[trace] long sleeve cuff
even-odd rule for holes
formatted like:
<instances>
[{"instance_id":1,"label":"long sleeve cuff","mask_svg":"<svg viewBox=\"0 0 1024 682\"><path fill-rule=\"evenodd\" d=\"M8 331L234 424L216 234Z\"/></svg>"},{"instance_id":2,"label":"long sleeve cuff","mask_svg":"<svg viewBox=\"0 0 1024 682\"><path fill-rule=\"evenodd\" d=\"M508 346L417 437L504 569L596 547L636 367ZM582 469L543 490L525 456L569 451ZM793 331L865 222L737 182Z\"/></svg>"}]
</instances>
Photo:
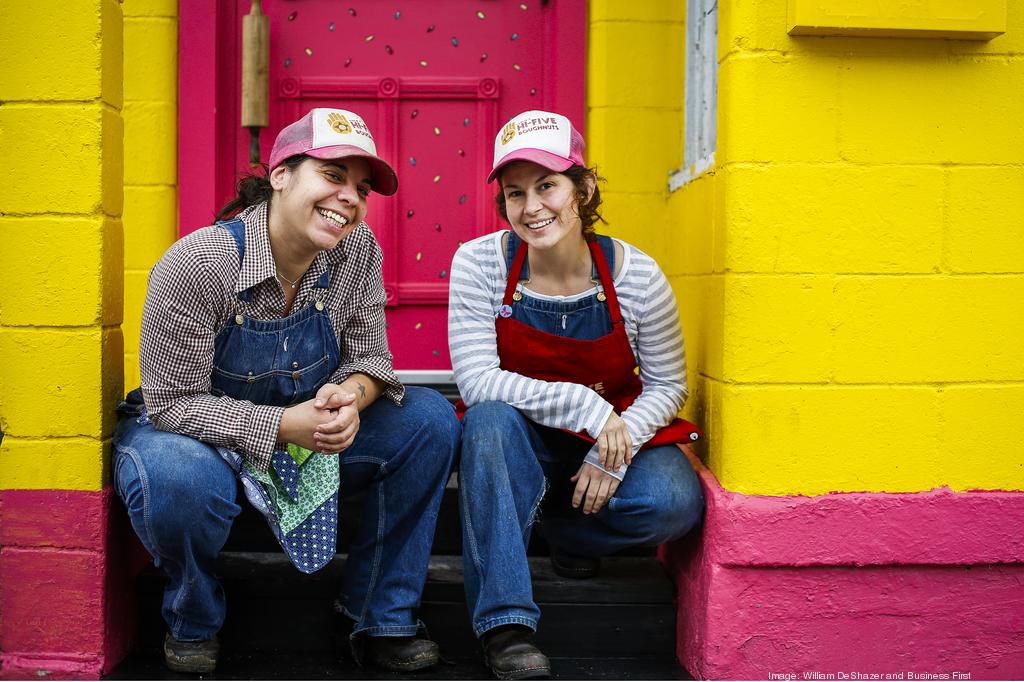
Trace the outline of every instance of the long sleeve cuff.
<instances>
[{"instance_id":1,"label":"long sleeve cuff","mask_svg":"<svg viewBox=\"0 0 1024 682\"><path fill-rule=\"evenodd\" d=\"M629 465L624 464L617 470L613 470L604 467L599 464L599 447L596 443L587 454L584 459L585 462L590 464L607 474L622 482Z\"/></svg>"},{"instance_id":2,"label":"long sleeve cuff","mask_svg":"<svg viewBox=\"0 0 1024 682\"><path fill-rule=\"evenodd\" d=\"M262 405L254 405L250 414L248 435L244 437L243 453L248 459L253 467L260 471L268 471L273 453L277 444L277 436L279 431L281 419L285 408L276 406Z\"/></svg>"}]
</instances>

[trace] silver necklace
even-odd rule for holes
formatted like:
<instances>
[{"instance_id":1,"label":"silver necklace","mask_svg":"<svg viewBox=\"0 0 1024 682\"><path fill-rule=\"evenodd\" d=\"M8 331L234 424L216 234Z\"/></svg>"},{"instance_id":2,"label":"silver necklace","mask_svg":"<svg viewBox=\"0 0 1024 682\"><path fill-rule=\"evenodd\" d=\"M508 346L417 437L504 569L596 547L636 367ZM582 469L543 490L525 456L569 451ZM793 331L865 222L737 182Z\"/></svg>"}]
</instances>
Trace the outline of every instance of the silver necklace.
<instances>
[{"instance_id":1,"label":"silver necklace","mask_svg":"<svg viewBox=\"0 0 1024 682\"><path fill-rule=\"evenodd\" d=\"M287 278L278 271L277 277L284 282L290 285L292 289L296 289L298 284L302 280L302 275L301 275L293 281Z\"/></svg>"}]
</instances>

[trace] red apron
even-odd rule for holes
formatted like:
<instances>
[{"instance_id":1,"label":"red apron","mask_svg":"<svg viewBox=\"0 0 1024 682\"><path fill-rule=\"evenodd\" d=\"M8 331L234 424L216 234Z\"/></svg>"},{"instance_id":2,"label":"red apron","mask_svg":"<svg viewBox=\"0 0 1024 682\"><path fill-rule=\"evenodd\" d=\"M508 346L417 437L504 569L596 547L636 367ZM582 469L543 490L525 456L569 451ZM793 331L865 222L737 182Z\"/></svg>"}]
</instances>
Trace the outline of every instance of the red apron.
<instances>
[{"instance_id":1,"label":"red apron","mask_svg":"<svg viewBox=\"0 0 1024 682\"><path fill-rule=\"evenodd\" d=\"M510 317L520 273L528 252L527 244L521 241L510 269L500 313L495 322L496 337L500 368L539 380L584 384L594 390L612 405L616 414L620 414L633 403L643 389L636 360L628 339L608 265L596 239L588 242L593 260L597 267L612 322L612 332L595 340L582 340L554 335L534 328ZM643 448L676 443L693 443L703 436L697 426L676 417L670 424L658 430ZM577 433L579 437L591 442L596 440L584 433Z\"/></svg>"}]
</instances>

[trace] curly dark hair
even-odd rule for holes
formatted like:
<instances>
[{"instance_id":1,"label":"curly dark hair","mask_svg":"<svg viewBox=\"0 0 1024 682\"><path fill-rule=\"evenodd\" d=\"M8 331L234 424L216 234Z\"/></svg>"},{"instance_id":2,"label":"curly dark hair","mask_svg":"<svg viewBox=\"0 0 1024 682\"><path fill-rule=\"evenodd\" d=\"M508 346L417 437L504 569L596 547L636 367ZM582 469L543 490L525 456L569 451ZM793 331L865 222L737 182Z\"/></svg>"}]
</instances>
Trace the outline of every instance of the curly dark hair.
<instances>
[{"instance_id":1,"label":"curly dark hair","mask_svg":"<svg viewBox=\"0 0 1024 682\"><path fill-rule=\"evenodd\" d=\"M269 178L269 167L265 164L259 164L262 174L252 173L243 176L238 180L236 188L236 197L223 206L214 219L220 221L227 217L231 217L249 207L264 201L270 202L274 193ZM305 154L297 154L282 160L282 165L293 171L307 159L312 158Z\"/></svg>"},{"instance_id":2,"label":"curly dark hair","mask_svg":"<svg viewBox=\"0 0 1024 682\"><path fill-rule=\"evenodd\" d=\"M596 238L594 226L598 221L607 224L598 210L602 202L599 185L605 179L598 175L595 168L590 168L576 164L561 173L566 176L572 181L576 192L576 209L582 225L583 236L586 240L590 241ZM503 191L499 186L495 201L498 213L505 222L509 222L507 215L506 203ZM587 179L593 179L594 183L593 194L588 197L589 189Z\"/></svg>"}]
</instances>

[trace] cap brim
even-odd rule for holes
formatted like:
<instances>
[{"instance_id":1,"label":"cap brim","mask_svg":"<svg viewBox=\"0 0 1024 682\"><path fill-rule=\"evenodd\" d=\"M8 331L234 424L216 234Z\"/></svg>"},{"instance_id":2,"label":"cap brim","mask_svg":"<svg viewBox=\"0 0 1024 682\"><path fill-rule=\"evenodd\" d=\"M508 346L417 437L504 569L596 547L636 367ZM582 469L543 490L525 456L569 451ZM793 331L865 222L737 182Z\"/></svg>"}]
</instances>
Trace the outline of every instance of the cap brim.
<instances>
[{"instance_id":1,"label":"cap brim","mask_svg":"<svg viewBox=\"0 0 1024 682\"><path fill-rule=\"evenodd\" d=\"M359 147L351 145L337 145L306 151L305 153L312 157L323 160L337 159L347 157L358 157L366 159L371 168L372 175L371 182L371 189L380 194L388 196L392 195L398 190L398 180L395 172L390 165L378 157Z\"/></svg>"},{"instance_id":2,"label":"cap brim","mask_svg":"<svg viewBox=\"0 0 1024 682\"><path fill-rule=\"evenodd\" d=\"M531 148L525 148L512 151L502 158L488 176L487 183L491 183L500 173L504 166L514 161L529 161L556 172L562 172L572 167L573 161L547 151Z\"/></svg>"}]
</instances>

